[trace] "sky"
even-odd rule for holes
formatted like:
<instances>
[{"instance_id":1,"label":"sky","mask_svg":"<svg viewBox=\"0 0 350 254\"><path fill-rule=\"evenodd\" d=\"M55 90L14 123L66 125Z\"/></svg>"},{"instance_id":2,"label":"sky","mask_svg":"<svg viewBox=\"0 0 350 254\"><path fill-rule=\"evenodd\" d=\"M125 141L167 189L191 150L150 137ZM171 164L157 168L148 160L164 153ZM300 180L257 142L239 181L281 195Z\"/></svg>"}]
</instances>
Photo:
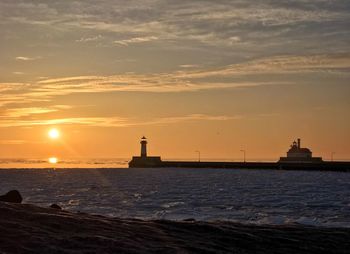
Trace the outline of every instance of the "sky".
<instances>
[{"instance_id":1,"label":"sky","mask_svg":"<svg viewBox=\"0 0 350 254\"><path fill-rule=\"evenodd\" d=\"M45 158L53 155L62 158L129 158L140 153L139 140L144 134L149 140L149 155L160 155L164 158L196 158L199 150L202 158L240 160L244 149L248 160L276 160L285 153L296 138L302 138L302 146L310 148L315 155L329 159L333 151L335 159L350 159L350 2L346 0L263 0L259 1L243 0L137 0L62 1L40 0L0 0L0 158ZM61 134L58 140L49 139L47 133L54 126Z\"/></svg>"}]
</instances>

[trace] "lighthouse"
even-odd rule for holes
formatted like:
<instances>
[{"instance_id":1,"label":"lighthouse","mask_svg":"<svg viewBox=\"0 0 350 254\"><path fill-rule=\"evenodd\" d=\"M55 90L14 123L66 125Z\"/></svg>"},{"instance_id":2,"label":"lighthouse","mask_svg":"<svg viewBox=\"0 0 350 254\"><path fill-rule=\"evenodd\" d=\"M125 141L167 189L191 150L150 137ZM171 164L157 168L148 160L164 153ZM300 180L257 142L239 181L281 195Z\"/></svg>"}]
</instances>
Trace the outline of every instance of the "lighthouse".
<instances>
[{"instance_id":1,"label":"lighthouse","mask_svg":"<svg viewBox=\"0 0 350 254\"><path fill-rule=\"evenodd\" d=\"M140 156L133 156L131 161L129 163L129 167L134 167L132 168L140 167L144 168L145 167L153 167L161 165L162 161L160 156L148 156L147 153L147 145L148 141L147 141L146 137L143 136L141 139L140 143L141 145L141 152Z\"/></svg>"},{"instance_id":2,"label":"lighthouse","mask_svg":"<svg viewBox=\"0 0 350 254\"><path fill-rule=\"evenodd\" d=\"M145 136L143 136L140 143L141 145L141 157L143 158L147 157L147 140Z\"/></svg>"},{"instance_id":3,"label":"lighthouse","mask_svg":"<svg viewBox=\"0 0 350 254\"><path fill-rule=\"evenodd\" d=\"M296 163L303 162L322 162L322 158L320 157L313 157L312 154L311 150L307 148L302 148L301 145L301 140L299 137L296 142L295 140L290 147L289 151L287 153L287 157L282 157L280 158L280 162L292 162Z\"/></svg>"}]
</instances>

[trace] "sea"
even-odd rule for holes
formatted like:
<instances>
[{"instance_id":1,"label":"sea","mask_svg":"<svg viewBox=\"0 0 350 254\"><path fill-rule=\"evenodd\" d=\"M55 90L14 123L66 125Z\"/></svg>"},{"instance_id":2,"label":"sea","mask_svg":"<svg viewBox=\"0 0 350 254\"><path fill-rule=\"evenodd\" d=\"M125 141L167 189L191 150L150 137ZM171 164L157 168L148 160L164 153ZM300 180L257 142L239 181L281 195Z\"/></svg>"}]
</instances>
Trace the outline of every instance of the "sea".
<instances>
[{"instance_id":1,"label":"sea","mask_svg":"<svg viewBox=\"0 0 350 254\"><path fill-rule=\"evenodd\" d=\"M56 165L48 164L46 160L10 159L0 161L0 194L13 189L19 190L23 197L23 203L47 207L54 203L69 211L89 213L113 217L133 218L150 220L157 219L215 221L219 220L253 224L271 224L276 225L297 224L327 227L343 227L350 228L350 173L342 172L269 170L169 168L149 168L145 169L127 168L128 159L113 159L67 160Z\"/></svg>"}]
</instances>

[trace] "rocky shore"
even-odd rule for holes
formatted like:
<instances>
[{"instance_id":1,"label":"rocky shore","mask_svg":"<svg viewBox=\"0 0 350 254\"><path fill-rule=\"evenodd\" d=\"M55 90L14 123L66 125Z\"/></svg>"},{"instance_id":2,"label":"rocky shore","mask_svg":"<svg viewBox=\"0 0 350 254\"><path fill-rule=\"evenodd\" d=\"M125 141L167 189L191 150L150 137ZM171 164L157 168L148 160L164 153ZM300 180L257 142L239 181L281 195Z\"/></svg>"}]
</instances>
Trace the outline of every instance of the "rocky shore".
<instances>
[{"instance_id":1,"label":"rocky shore","mask_svg":"<svg viewBox=\"0 0 350 254\"><path fill-rule=\"evenodd\" d=\"M245 225L221 221L213 222L181 221L147 221L132 219L111 218L81 213L74 213L58 209L37 207L32 205L0 202L0 253L285 253L349 253L350 245L350 229L342 228L318 228L295 225L283 226L265 226Z\"/></svg>"}]
</instances>

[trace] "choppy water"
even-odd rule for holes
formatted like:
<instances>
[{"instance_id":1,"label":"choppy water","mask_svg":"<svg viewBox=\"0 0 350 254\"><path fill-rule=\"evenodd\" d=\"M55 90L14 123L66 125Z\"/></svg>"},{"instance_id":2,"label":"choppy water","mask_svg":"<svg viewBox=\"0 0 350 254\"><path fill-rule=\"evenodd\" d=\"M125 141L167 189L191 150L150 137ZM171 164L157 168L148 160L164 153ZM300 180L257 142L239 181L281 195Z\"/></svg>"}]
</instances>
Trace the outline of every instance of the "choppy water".
<instances>
[{"instance_id":1,"label":"choppy water","mask_svg":"<svg viewBox=\"0 0 350 254\"><path fill-rule=\"evenodd\" d=\"M198 220L230 220L247 223L272 224L298 223L312 225L350 227L350 173L336 172L288 171L260 170L200 169L132 169L123 168L119 169L5 169L0 170L0 192L4 193L11 189L18 189L24 197L24 202L45 206L56 203L68 210L86 212L112 216L141 218L148 219L170 219L179 220L191 218Z\"/></svg>"}]
</instances>

